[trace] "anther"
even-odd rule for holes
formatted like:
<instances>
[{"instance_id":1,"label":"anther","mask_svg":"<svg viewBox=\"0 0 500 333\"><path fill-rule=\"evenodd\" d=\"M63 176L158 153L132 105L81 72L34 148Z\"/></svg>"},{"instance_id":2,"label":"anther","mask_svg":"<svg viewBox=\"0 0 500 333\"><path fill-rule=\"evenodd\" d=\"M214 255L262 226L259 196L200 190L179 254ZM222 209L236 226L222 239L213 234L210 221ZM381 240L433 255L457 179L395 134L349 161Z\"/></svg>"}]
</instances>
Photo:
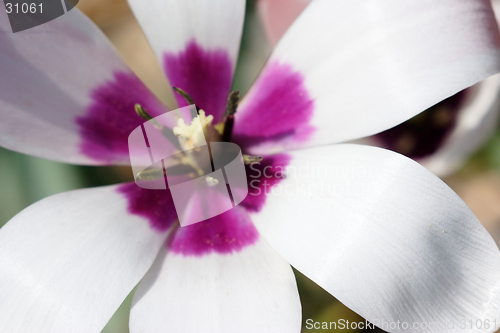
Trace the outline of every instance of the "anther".
<instances>
[{"instance_id":1,"label":"anther","mask_svg":"<svg viewBox=\"0 0 500 333\"><path fill-rule=\"evenodd\" d=\"M172 87L173 90L186 100L189 105L195 105L194 100L188 93L181 89L176 87ZM197 107L197 111L199 115L199 111Z\"/></svg>"},{"instance_id":2,"label":"anther","mask_svg":"<svg viewBox=\"0 0 500 333\"><path fill-rule=\"evenodd\" d=\"M250 164L262 162L263 158L262 156L254 156L243 154L244 165L245 164L249 165Z\"/></svg>"},{"instance_id":3,"label":"anther","mask_svg":"<svg viewBox=\"0 0 500 333\"><path fill-rule=\"evenodd\" d=\"M145 111L143 107L139 104L135 104L135 110L138 115L142 118L144 119L152 122L154 127L160 130L163 129L163 126L148 113Z\"/></svg>"},{"instance_id":4,"label":"anther","mask_svg":"<svg viewBox=\"0 0 500 333\"><path fill-rule=\"evenodd\" d=\"M234 115L236 112L239 102L240 94L237 89L229 94L227 104L224 122L224 127L222 135L222 141L226 142L230 141L233 128L234 124Z\"/></svg>"},{"instance_id":5,"label":"anther","mask_svg":"<svg viewBox=\"0 0 500 333\"><path fill-rule=\"evenodd\" d=\"M144 109L140 104L135 104L135 109L136 113L144 119L146 120L150 120L154 118L153 117L147 113Z\"/></svg>"},{"instance_id":6,"label":"anther","mask_svg":"<svg viewBox=\"0 0 500 333\"><path fill-rule=\"evenodd\" d=\"M234 114L236 112L239 102L240 97L240 93L237 89L229 94L227 103L226 112L226 117L227 117Z\"/></svg>"},{"instance_id":7,"label":"anther","mask_svg":"<svg viewBox=\"0 0 500 333\"><path fill-rule=\"evenodd\" d=\"M144 170L137 175L137 178L143 180L149 181L158 179L162 177L164 177L165 173L163 169L152 168L154 169L150 169Z\"/></svg>"},{"instance_id":8,"label":"anther","mask_svg":"<svg viewBox=\"0 0 500 333\"><path fill-rule=\"evenodd\" d=\"M165 177L167 174L171 176L174 175L184 175L188 173L195 173L200 177L203 173L202 171L189 161L189 164L185 163L174 165L166 168L166 170L157 168L153 168L144 170L140 172L137 176L138 179L143 180L150 181Z\"/></svg>"}]
</instances>

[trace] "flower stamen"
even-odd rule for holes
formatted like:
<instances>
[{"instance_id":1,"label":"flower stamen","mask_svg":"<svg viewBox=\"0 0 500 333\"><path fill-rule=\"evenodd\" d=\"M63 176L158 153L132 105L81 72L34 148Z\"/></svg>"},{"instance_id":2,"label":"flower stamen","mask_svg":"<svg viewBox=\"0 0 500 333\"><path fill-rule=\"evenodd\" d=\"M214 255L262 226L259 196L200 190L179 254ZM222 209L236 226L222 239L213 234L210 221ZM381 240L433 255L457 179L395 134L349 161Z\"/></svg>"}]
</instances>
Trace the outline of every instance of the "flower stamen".
<instances>
[{"instance_id":1,"label":"flower stamen","mask_svg":"<svg viewBox=\"0 0 500 333\"><path fill-rule=\"evenodd\" d=\"M249 165L254 163L258 163L262 161L263 160L263 156L255 156L243 154L243 160L246 165Z\"/></svg>"},{"instance_id":2,"label":"flower stamen","mask_svg":"<svg viewBox=\"0 0 500 333\"><path fill-rule=\"evenodd\" d=\"M186 100L186 102L190 105L195 105L194 100L188 93L181 89L176 87L172 87L173 90ZM198 106L197 108L197 112L199 112Z\"/></svg>"},{"instance_id":3,"label":"flower stamen","mask_svg":"<svg viewBox=\"0 0 500 333\"><path fill-rule=\"evenodd\" d=\"M222 134L222 141L226 142L230 141L233 128L234 124L234 115L236 112L239 103L240 95L239 91L235 90L229 94L227 104L225 116L223 123L224 124Z\"/></svg>"},{"instance_id":4,"label":"flower stamen","mask_svg":"<svg viewBox=\"0 0 500 333\"><path fill-rule=\"evenodd\" d=\"M152 121L154 127L160 130L163 129L163 125L162 125L149 114L144 109L140 104L135 104L135 110L138 115L142 118L149 121Z\"/></svg>"},{"instance_id":5,"label":"flower stamen","mask_svg":"<svg viewBox=\"0 0 500 333\"><path fill-rule=\"evenodd\" d=\"M199 115L192 120L190 125L187 125L183 119L179 119L176 127L173 128L173 133L179 137L179 141L181 146L184 150L189 150L194 149L198 151L200 146L206 142L204 132L206 131L207 127L211 126L213 119L213 115L206 116L204 110L199 110Z\"/></svg>"}]
</instances>

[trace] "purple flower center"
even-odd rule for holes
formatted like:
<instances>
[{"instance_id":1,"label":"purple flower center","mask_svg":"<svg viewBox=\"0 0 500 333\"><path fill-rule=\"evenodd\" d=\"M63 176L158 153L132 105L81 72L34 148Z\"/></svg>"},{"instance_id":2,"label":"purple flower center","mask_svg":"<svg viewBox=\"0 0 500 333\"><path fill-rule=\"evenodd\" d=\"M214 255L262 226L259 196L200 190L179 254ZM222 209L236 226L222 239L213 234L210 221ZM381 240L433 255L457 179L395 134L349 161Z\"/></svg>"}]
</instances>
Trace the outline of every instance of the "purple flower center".
<instances>
[{"instance_id":1,"label":"purple flower center","mask_svg":"<svg viewBox=\"0 0 500 333\"><path fill-rule=\"evenodd\" d=\"M189 93L195 101L197 106L202 109L208 114L213 115L215 123L221 121L224 114L227 97L231 87L233 71L233 65L227 52L222 49L218 49L206 51L193 40L186 44L186 49L178 54L168 53L164 55L164 66L166 74L172 86L177 87ZM177 101L180 107L188 105L184 98L176 94Z\"/></svg>"},{"instance_id":2,"label":"purple flower center","mask_svg":"<svg viewBox=\"0 0 500 333\"><path fill-rule=\"evenodd\" d=\"M154 116L160 115L168 110L161 104L142 82L132 73L115 72L113 79L103 84L92 91L91 96L92 103L87 107L87 112L84 116L76 118L76 122L79 128L82 139L80 146L80 151L101 164L124 164L129 162L128 136L135 128L141 125L144 121L134 113L134 104L139 103Z\"/></svg>"},{"instance_id":3,"label":"purple flower center","mask_svg":"<svg viewBox=\"0 0 500 333\"><path fill-rule=\"evenodd\" d=\"M264 205L271 187L279 183L290 160L287 154L264 156L261 162L246 166L249 194L240 205L224 213L198 223L183 227L176 227L177 215L170 190L153 190L143 189L132 183L121 185L117 190L127 198L129 212L147 219L153 229L159 232L173 230L168 242L171 252L190 256L201 256L211 253L228 254L255 243L259 235L247 212L258 212ZM257 83L252 97L253 102L247 103L240 120L237 111L234 117L234 142L238 143L245 153L246 148L266 141L273 142L288 138L299 141L307 138L312 130L308 123L312 114L313 102L303 85L303 77L289 66L277 63L269 65ZM145 121L134 112L136 102L154 117L163 113L165 109L132 73L115 73L115 77L92 91L92 102L85 116L76 119L82 138L81 149L83 153L104 164L128 161L128 135ZM198 107L214 117L213 125L223 122L231 82L233 65L227 52L221 49L205 50L194 41L190 41L183 52L176 54L166 54L164 58L165 71L172 84L190 94ZM207 141L219 141L225 136L211 125L208 132L216 134L210 136ZM180 107L187 104L184 98L177 96Z\"/></svg>"}]
</instances>

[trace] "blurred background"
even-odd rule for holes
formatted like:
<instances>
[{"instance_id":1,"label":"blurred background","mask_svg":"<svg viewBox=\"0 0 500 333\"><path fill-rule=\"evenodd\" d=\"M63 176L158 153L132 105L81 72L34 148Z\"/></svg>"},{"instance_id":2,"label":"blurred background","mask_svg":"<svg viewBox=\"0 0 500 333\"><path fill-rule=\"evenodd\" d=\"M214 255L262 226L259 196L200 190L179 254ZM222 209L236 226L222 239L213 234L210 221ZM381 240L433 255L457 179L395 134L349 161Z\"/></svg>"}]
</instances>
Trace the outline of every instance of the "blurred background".
<instances>
[{"instance_id":1,"label":"blurred background","mask_svg":"<svg viewBox=\"0 0 500 333\"><path fill-rule=\"evenodd\" d=\"M130 168L96 167L87 167L62 164L20 154L0 148L0 227L16 214L29 205L45 197L58 193L78 188L111 184L132 180ZM139 26L125 0L80 0L78 7L96 23L109 38L135 72L158 97L172 108L175 104L167 82ZM477 151L471 155L460 169L442 179L462 197L499 245L500 235L500 133L497 123L495 129ZM240 54L234 85L244 95L259 72L273 48L272 43L267 38L262 20L254 0L247 0L247 13ZM359 322L364 320L351 311L301 274L296 273L303 309L304 332L312 331L305 328L305 320L310 319L317 321L336 321L340 319ZM128 333L128 314L131 302L130 295L117 312L103 332L110 333Z\"/></svg>"}]
</instances>

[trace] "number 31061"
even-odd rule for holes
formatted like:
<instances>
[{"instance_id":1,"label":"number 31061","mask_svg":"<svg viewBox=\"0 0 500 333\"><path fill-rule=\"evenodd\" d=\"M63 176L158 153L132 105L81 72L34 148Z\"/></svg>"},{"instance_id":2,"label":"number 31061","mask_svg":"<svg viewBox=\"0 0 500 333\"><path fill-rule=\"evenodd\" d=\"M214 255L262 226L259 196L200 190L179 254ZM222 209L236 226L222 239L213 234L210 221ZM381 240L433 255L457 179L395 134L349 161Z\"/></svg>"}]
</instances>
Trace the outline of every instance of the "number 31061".
<instances>
[{"instance_id":1,"label":"number 31061","mask_svg":"<svg viewBox=\"0 0 500 333\"><path fill-rule=\"evenodd\" d=\"M42 3L38 4L34 3L29 4L27 3L18 4L18 3L14 4L10 3L6 3L6 11L8 14L13 13L42 13Z\"/></svg>"}]
</instances>

